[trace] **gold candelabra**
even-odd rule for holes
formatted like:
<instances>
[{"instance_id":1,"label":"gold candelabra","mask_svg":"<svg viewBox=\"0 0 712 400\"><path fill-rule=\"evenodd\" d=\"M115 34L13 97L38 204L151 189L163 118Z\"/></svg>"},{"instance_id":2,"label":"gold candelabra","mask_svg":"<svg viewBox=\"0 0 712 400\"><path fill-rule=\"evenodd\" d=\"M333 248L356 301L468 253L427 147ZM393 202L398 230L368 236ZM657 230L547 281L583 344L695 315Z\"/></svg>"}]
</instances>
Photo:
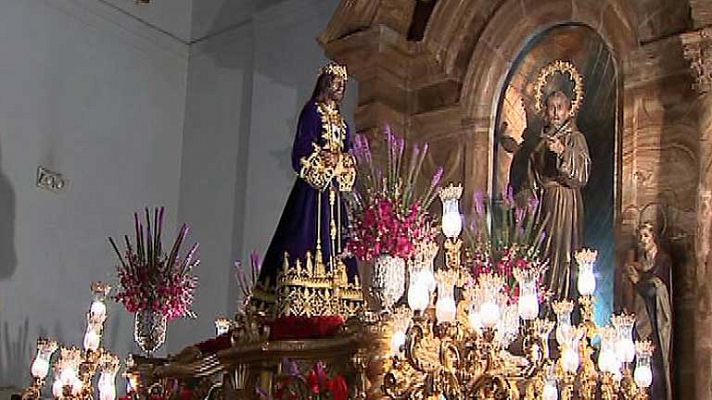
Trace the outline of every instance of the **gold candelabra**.
<instances>
[{"instance_id":1,"label":"gold candelabra","mask_svg":"<svg viewBox=\"0 0 712 400\"><path fill-rule=\"evenodd\" d=\"M494 273L483 273L473 276L463 267L460 256L462 223L458 204L462 189L451 186L439 193L443 206L442 229L445 237L445 267L435 273L437 290L431 290L411 274L407 307L400 308L390 315L391 341L390 357L383 362L384 374L381 389L384 395L393 399L459 399L473 398L492 399L596 399L632 399L645 398L652 380L650 362L652 347L649 341L633 342L632 334L635 317L626 314L612 316L612 326L597 327L593 317L595 282L593 268L598 253L592 250L580 250L575 257L579 269L577 287L580 295L576 302L566 300L554 302L551 307L556 317L556 322L540 316L540 299L537 282L542 272L541 268L515 268L513 274L519 289L517 299L510 298L505 289L505 277ZM578 305L581 320L578 325L572 322L571 314ZM600 338L600 345L594 346L594 338Z\"/></svg>"},{"instance_id":2,"label":"gold candelabra","mask_svg":"<svg viewBox=\"0 0 712 400\"><path fill-rule=\"evenodd\" d=\"M107 314L105 299L111 289L109 285L100 282L96 282L91 285L93 299L89 311L86 316L87 322L87 327L83 340L83 350L76 347L61 347L59 358L52 364L52 356L60 346L55 340L42 338L38 339L36 356L32 364L31 371L33 381L31 385L22 392L22 400L39 399L51 365L54 373L54 381L51 387L54 398L64 400L86 400L93 399L95 390L93 386L94 377L99 374L97 385L100 400L114 400L116 396L115 377L120 365L118 357L108 352L101 347L101 339Z\"/></svg>"}]
</instances>

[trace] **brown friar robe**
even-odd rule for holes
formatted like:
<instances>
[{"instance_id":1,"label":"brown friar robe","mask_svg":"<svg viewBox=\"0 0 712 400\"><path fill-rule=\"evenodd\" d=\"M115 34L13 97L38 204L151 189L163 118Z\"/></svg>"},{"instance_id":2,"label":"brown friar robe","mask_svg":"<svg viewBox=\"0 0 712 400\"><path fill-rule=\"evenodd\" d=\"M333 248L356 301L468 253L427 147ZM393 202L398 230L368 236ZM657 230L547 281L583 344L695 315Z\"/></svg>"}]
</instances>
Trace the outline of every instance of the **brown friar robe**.
<instances>
[{"instance_id":1,"label":"brown friar robe","mask_svg":"<svg viewBox=\"0 0 712 400\"><path fill-rule=\"evenodd\" d=\"M581 190L587 183L590 174L591 162L585 137L576 127L573 121L569 120L555 133L543 132L530 157L528 188L539 200L538 221L542 225L544 236L540 249L543 259L548 260L548 268L545 275L545 286L553 295L554 300L576 297L576 292L573 287L573 254L583 246L584 208ZM566 149L559 155L549 150L546 143L548 135L558 138Z\"/></svg>"}]
</instances>

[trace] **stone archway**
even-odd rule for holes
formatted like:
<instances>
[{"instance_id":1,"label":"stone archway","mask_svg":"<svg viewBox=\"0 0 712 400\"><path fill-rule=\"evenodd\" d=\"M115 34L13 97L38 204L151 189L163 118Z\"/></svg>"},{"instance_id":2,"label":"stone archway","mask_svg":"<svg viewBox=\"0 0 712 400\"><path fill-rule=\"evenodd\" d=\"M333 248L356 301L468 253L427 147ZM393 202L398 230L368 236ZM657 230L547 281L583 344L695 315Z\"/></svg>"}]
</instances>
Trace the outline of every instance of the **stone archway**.
<instances>
[{"instance_id":1,"label":"stone archway","mask_svg":"<svg viewBox=\"0 0 712 400\"><path fill-rule=\"evenodd\" d=\"M477 41L464 77L460 100L465 116L473 125L475 140L471 142L472 149L466 153L473 155L465 162L465 181L474 181L479 188L491 188L491 176L482 176L483 172L478 164L483 154L483 144L487 149L487 159L492 163L491 149L495 125L496 105L507 75L514 61L530 40L538 34L559 25L568 24L578 24L587 26L596 32L608 46L616 62L616 70L623 71L624 54L630 54L637 46L637 36L631 28L633 24L629 15L633 11L624 9L625 2L616 2L620 4L592 1L555 1L546 2L524 2L533 4L531 8L526 8L517 1L507 1L497 9ZM611 12L609 8L620 11Z\"/></svg>"},{"instance_id":2,"label":"stone archway","mask_svg":"<svg viewBox=\"0 0 712 400\"><path fill-rule=\"evenodd\" d=\"M700 329L695 333L693 320L712 321L712 317L700 317L697 307L698 288L696 283L697 269L706 270L691 253L696 245L698 184L707 133L712 131L698 115L712 104L707 76L712 46L711 34L702 28L712 26L712 3L700 0L681 1L653 0L437 0L417 41L408 36L418 10L413 0L343 0L320 41L329 57L346 63L359 82L359 106L355 117L358 130L374 130L387 121L411 141L427 141L441 149L429 160L431 168L445 164L450 170L449 180L464 181L468 195L476 189L489 189L497 101L514 58L532 37L553 26L570 23L585 25L596 31L612 51L620 81L618 126L620 155L616 165L621 186L616 198L616 241L621 251L630 247L641 210L650 204L671 205L669 240L683 251L675 282L677 317L683 324L676 327L676 336L688 338L675 352L680 354L677 379L678 397L712 399L712 377L703 372L695 378L695 366L712 367L712 341L706 340ZM707 83L699 96L691 89L694 76ZM683 47L693 64L693 71L683 55Z\"/></svg>"}]
</instances>

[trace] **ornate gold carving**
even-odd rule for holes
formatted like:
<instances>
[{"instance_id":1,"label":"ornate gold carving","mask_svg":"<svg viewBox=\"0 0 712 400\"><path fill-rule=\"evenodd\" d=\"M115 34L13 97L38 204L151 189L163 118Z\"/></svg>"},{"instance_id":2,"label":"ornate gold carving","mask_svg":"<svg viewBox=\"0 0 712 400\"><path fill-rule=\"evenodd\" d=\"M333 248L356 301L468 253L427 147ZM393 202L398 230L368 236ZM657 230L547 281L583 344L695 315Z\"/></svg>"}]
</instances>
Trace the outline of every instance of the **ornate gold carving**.
<instances>
[{"instance_id":1,"label":"ornate gold carving","mask_svg":"<svg viewBox=\"0 0 712 400\"><path fill-rule=\"evenodd\" d=\"M684 56L690 63L694 80L693 89L702 94L709 92L712 88L712 29L708 28L701 30L683 34L681 38Z\"/></svg>"},{"instance_id":2,"label":"ornate gold carving","mask_svg":"<svg viewBox=\"0 0 712 400\"><path fill-rule=\"evenodd\" d=\"M574 306L572 301L568 300L563 300L559 301L554 301L552 304L552 308L555 314L560 314L565 313L570 314L573 310Z\"/></svg>"},{"instance_id":3,"label":"ornate gold carving","mask_svg":"<svg viewBox=\"0 0 712 400\"><path fill-rule=\"evenodd\" d=\"M322 124L322 137L325 143L324 149L337 154L342 152L344 147L344 142L346 138L346 124L338 108L334 106L330 106L324 103L317 103L317 111L320 116Z\"/></svg>"},{"instance_id":4,"label":"ornate gold carving","mask_svg":"<svg viewBox=\"0 0 712 400\"><path fill-rule=\"evenodd\" d=\"M449 324L434 324L430 315L421 315L414 317L406 339L404 359L397 354L387 364L383 384L384 393L391 398L436 398L439 394L449 398L473 398L514 399L519 398L519 391L514 377L516 368L494 338L494 330L486 328L482 334L468 331L463 323L467 318L465 308L459 308L456 322Z\"/></svg>"},{"instance_id":5,"label":"ornate gold carving","mask_svg":"<svg viewBox=\"0 0 712 400\"><path fill-rule=\"evenodd\" d=\"M580 296L578 299L581 309L582 323L586 331L586 336L591 339L596 335L597 329L596 325L593 319L593 307L595 299L594 296Z\"/></svg>"},{"instance_id":6,"label":"ornate gold carving","mask_svg":"<svg viewBox=\"0 0 712 400\"><path fill-rule=\"evenodd\" d=\"M278 276L274 295L266 295L271 291L260 288L256 288L254 297L265 303L270 303L274 305L277 316L307 316L342 315L347 317L355 315L361 310L363 301L361 286L357 276L355 283L349 283L345 265L341 259L337 259L335 269L328 272L321 257L313 257L311 253L307 252L304 263L298 259L294 264L290 264L288 255L285 254L283 267ZM260 309L267 311L270 304L264 304Z\"/></svg>"},{"instance_id":7,"label":"ornate gold carving","mask_svg":"<svg viewBox=\"0 0 712 400\"><path fill-rule=\"evenodd\" d=\"M345 192L350 192L353 188L356 178L356 161L352 154L344 153L340 155L340 157L335 169L335 174L338 185L340 191Z\"/></svg>"},{"instance_id":8,"label":"ornate gold carving","mask_svg":"<svg viewBox=\"0 0 712 400\"><path fill-rule=\"evenodd\" d=\"M610 372L603 372L601 380L601 398L604 400L617 400L618 398L617 394L619 390L619 383Z\"/></svg>"},{"instance_id":9,"label":"ornate gold carving","mask_svg":"<svg viewBox=\"0 0 712 400\"><path fill-rule=\"evenodd\" d=\"M323 150L317 145L313 143L313 152L307 157L301 159L301 168L299 174L299 176L307 182L311 186L318 190L322 191L326 189L331 182L334 176L334 167L328 163L324 156Z\"/></svg>"},{"instance_id":10,"label":"ornate gold carving","mask_svg":"<svg viewBox=\"0 0 712 400\"><path fill-rule=\"evenodd\" d=\"M337 108L321 103L317 104L317 111L321 118L323 147L313 144L313 152L300 160L301 166L299 176L316 189L321 191L326 190L335 177L340 191L351 191L355 182L356 174L356 163L353 156L343 151L346 138L346 124Z\"/></svg>"},{"instance_id":11,"label":"ornate gold carving","mask_svg":"<svg viewBox=\"0 0 712 400\"><path fill-rule=\"evenodd\" d=\"M578 379L580 383L579 392L579 396L584 399L595 399L598 380L598 373L594 364L592 356L594 351L586 342L585 340L581 340L579 344L579 352L581 359L581 366ZM588 330L588 327L583 328ZM631 399L636 397L630 397Z\"/></svg>"},{"instance_id":12,"label":"ornate gold carving","mask_svg":"<svg viewBox=\"0 0 712 400\"><path fill-rule=\"evenodd\" d=\"M444 243L444 247L446 252L446 265L449 270L453 270L457 271L461 264L461 249L462 241L459 239L454 240L447 238ZM458 282L459 286L463 284L463 282ZM463 278L468 274L462 274Z\"/></svg>"},{"instance_id":13,"label":"ornate gold carving","mask_svg":"<svg viewBox=\"0 0 712 400\"><path fill-rule=\"evenodd\" d=\"M573 93L573 98L571 102L570 117L575 117L579 110L583 102L584 92L583 79L573 63L561 60L558 60L542 68L538 76L535 85L535 102L536 110L539 114L543 114L546 110L546 105L544 102L548 94L542 93L545 87L549 78L557 72L564 75L568 74L574 84Z\"/></svg>"}]
</instances>

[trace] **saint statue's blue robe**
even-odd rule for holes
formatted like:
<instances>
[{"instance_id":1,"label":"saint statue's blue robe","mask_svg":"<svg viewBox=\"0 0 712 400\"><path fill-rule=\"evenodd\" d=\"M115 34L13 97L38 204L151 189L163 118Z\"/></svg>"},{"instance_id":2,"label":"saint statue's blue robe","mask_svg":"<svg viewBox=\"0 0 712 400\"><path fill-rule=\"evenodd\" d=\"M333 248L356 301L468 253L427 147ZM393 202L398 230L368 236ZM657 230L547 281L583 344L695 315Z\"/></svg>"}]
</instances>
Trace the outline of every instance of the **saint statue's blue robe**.
<instances>
[{"instance_id":1,"label":"saint statue's blue robe","mask_svg":"<svg viewBox=\"0 0 712 400\"><path fill-rule=\"evenodd\" d=\"M329 225L331 213L329 198L329 189L321 190L314 187L303 177L303 161L315 152L315 144L319 148L329 148L345 153L350 150L350 129L336 109L330 118L323 113L324 106L311 99L304 107L300 114L292 151L292 166L297 176L274 235L264 258L258 282L261 289L267 291L274 288L279 271L283 268L285 253L288 254L290 265L298 259L304 263L306 252L315 253L317 242L318 213L321 213L321 247L324 263L329 269L329 260L332 253L338 256L345 250L348 230L348 219L343 197L339 196L338 204L333 208L340 207L340 215L334 215L341 218L341 237L337 238L337 249L332 249ZM357 269L356 260L352 257L344 257L344 261L349 281L353 282ZM331 184L338 186L335 178Z\"/></svg>"}]
</instances>

